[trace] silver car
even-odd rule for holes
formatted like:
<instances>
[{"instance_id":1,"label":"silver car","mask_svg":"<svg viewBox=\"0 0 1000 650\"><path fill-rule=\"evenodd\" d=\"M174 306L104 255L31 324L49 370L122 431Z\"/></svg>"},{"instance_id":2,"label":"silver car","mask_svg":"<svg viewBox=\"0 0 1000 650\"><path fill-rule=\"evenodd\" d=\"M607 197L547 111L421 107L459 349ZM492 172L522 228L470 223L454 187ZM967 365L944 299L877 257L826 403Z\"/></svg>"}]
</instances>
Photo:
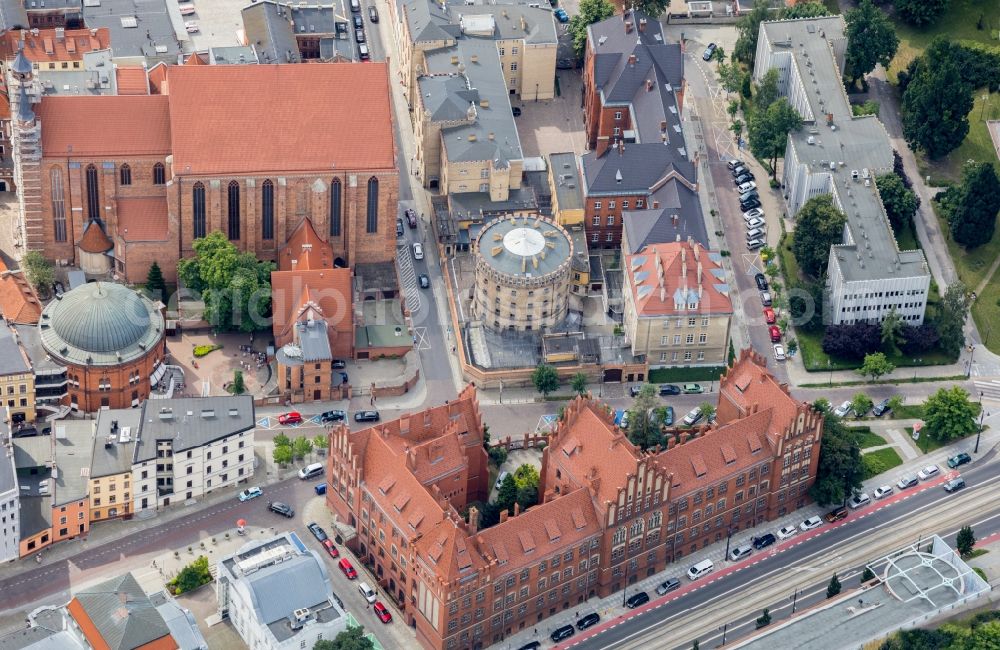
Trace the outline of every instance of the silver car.
<instances>
[{"instance_id":1,"label":"silver car","mask_svg":"<svg viewBox=\"0 0 1000 650\"><path fill-rule=\"evenodd\" d=\"M754 229L763 226L765 222L763 218L757 217L753 217L746 221L746 226L748 230Z\"/></svg>"}]
</instances>

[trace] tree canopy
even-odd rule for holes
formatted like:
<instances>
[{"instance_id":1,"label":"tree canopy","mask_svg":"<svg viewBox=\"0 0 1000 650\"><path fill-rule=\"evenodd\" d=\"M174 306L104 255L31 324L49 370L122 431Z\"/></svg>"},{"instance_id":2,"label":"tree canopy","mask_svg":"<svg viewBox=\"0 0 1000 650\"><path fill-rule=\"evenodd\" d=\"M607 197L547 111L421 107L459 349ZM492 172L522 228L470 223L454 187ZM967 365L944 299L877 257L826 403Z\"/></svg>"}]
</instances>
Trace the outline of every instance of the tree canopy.
<instances>
[{"instance_id":1,"label":"tree canopy","mask_svg":"<svg viewBox=\"0 0 1000 650\"><path fill-rule=\"evenodd\" d=\"M918 27L924 27L936 21L944 12L949 4L949 0L894 0L894 5L897 15L906 22Z\"/></svg>"},{"instance_id":2,"label":"tree canopy","mask_svg":"<svg viewBox=\"0 0 1000 650\"><path fill-rule=\"evenodd\" d=\"M939 337L940 349L950 356L957 358L965 344L964 326L971 302L971 297L965 285L959 281L948 286L937 312L937 329Z\"/></svg>"},{"instance_id":3,"label":"tree canopy","mask_svg":"<svg viewBox=\"0 0 1000 650\"><path fill-rule=\"evenodd\" d=\"M648 15L651 19L656 20L662 15L669 3L669 0L638 0L631 5L635 9Z\"/></svg>"},{"instance_id":4,"label":"tree canopy","mask_svg":"<svg viewBox=\"0 0 1000 650\"><path fill-rule=\"evenodd\" d=\"M153 261L147 274L147 278L145 286L151 297L155 300L163 301L165 299L166 287L162 272L157 262Z\"/></svg>"},{"instance_id":5,"label":"tree canopy","mask_svg":"<svg viewBox=\"0 0 1000 650\"><path fill-rule=\"evenodd\" d=\"M587 385L587 374L580 372L573 375L571 379L571 387L575 393L582 395L586 394L587 390L586 383Z\"/></svg>"},{"instance_id":6,"label":"tree canopy","mask_svg":"<svg viewBox=\"0 0 1000 650\"><path fill-rule=\"evenodd\" d=\"M581 0L578 13L571 17L568 28L568 32L572 37L572 42L574 51L578 57L582 57L586 51L587 35L587 28L592 24L608 18L614 14L614 5L608 0Z\"/></svg>"},{"instance_id":7,"label":"tree canopy","mask_svg":"<svg viewBox=\"0 0 1000 650\"><path fill-rule=\"evenodd\" d=\"M889 361L884 353L880 352L870 354L866 355L862 366L857 372L863 376L870 376L872 381L876 381L882 376L890 374L895 370L895 366Z\"/></svg>"},{"instance_id":8,"label":"tree canopy","mask_svg":"<svg viewBox=\"0 0 1000 650\"><path fill-rule=\"evenodd\" d=\"M873 4L872 0L861 0L857 7L846 12L845 16L847 41L845 60L845 73L853 85L858 80L874 70L878 63L887 68L898 48L899 41L891 22L884 12Z\"/></svg>"},{"instance_id":9,"label":"tree canopy","mask_svg":"<svg viewBox=\"0 0 1000 650\"><path fill-rule=\"evenodd\" d=\"M738 37L734 47L734 57L752 67L754 63L760 23L770 18L769 10L770 4L767 0L755 0L752 9L742 15L737 24Z\"/></svg>"},{"instance_id":10,"label":"tree canopy","mask_svg":"<svg viewBox=\"0 0 1000 650\"><path fill-rule=\"evenodd\" d=\"M864 468L861 458L860 449L855 435L845 427L841 419L827 410L824 414L824 428L821 443L816 481L810 489L810 496L821 506L841 502L854 490L861 487L864 476Z\"/></svg>"},{"instance_id":11,"label":"tree canopy","mask_svg":"<svg viewBox=\"0 0 1000 650\"><path fill-rule=\"evenodd\" d=\"M22 258L21 263L25 275L28 281L41 297L45 298L49 296L53 284L55 280L54 269L53 265L38 251L27 251Z\"/></svg>"},{"instance_id":12,"label":"tree canopy","mask_svg":"<svg viewBox=\"0 0 1000 650\"><path fill-rule=\"evenodd\" d=\"M629 411L629 415L627 435L631 442L643 449L647 449L663 442L663 438L659 424L651 416L651 411L659 405L656 387L650 384L643 384Z\"/></svg>"},{"instance_id":13,"label":"tree canopy","mask_svg":"<svg viewBox=\"0 0 1000 650\"><path fill-rule=\"evenodd\" d=\"M816 0L810 0L806 2L799 2L782 10L781 15L781 19L786 20L804 18L813 18L825 16L830 13L824 4Z\"/></svg>"},{"instance_id":14,"label":"tree canopy","mask_svg":"<svg viewBox=\"0 0 1000 650\"><path fill-rule=\"evenodd\" d=\"M918 59L904 91L901 109L904 138L911 147L922 150L932 159L940 158L960 145L969 131L968 115L973 106L973 89L962 77L961 71L952 54L952 47L939 39L933 42L924 55Z\"/></svg>"},{"instance_id":15,"label":"tree canopy","mask_svg":"<svg viewBox=\"0 0 1000 650\"><path fill-rule=\"evenodd\" d=\"M953 386L949 388L940 388L927 399L924 405L924 421L929 435L943 443L968 435L976 430L977 405L969 401L969 394L959 386Z\"/></svg>"},{"instance_id":16,"label":"tree canopy","mask_svg":"<svg viewBox=\"0 0 1000 650\"><path fill-rule=\"evenodd\" d=\"M341 632L333 640L319 640L314 643L313 650L373 650L374 645L371 639L366 636L363 627L359 626L351 626Z\"/></svg>"},{"instance_id":17,"label":"tree canopy","mask_svg":"<svg viewBox=\"0 0 1000 650\"><path fill-rule=\"evenodd\" d=\"M205 305L204 318L215 327L221 329L236 329L246 332L257 330L267 325L271 299L270 274L274 267L273 263L259 260L251 253L242 253L219 231L215 231L193 242L195 257L182 259L178 263L178 276L186 288L200 293Z\"/></svg>"},{"instance_id":18,"label":"tree canopy","mask_svg":"<svg viewBox=\"0 0 1000 650\"><path fill-rule=\"evenodd\" d=\"M779 96L778 81L779 77L777 68L770 68L756 85L753 99L755 107L759 109L765 109L777 100Z\"/></svg>"},{"instance_id":19,"label":"tree canopy","mask_svg":"<svg viewBox=\"0 0 1000 650\"><path fill-rule=\"evenodd\" d=\"M772 168L772 178L776 178L776 166L778 157L782 156L785 151L789 132L798 130L802 125L802 118L784 96L774 101L765 109L756 109L752 111L749 117L747 127L750 145L753 154L759 158L769 160Z\"/></svg>"},{"instance_id":20,"label":"tree canopy","mask_svg":"<svg viewBox=\"0 0 1000 650\"><path fill-rule=\"evenodd\" d=\"M823 194L812 198L803 205L796 217L797 222L792 247L792 251L801 269L810 276L817 277L826 270L828 264L831 244L841 244L846 217L834 204L830 194Z\"/></svg>"},{"instance_id":21,"label":"tree canopy","mask_svg":"<svg viewBox=\"0 0 1000 650\"><path fill-rule=\"evenodd\" d=\"M553 366L546 364L539 364L532 373L531 378L536 390L546 396L558 388L559 384L558 374Z\"/></svg>"},{"instance_id":22,"label":"tree canopy","mask_svg":"<svg viewBox=\"0 0 1000 650\"><path fill-rule=\"evenodd\" d=\"M960 529L956 537L956 548L962 556L968 556L973 551L976 540L973 529L967 525Z\"/></svg>"},{"instance_id":23,"label":"tree canopy","mask_svg":"<svg viewBox=\"0 0 1000 650\"><path fill-rule=\"evenodd\" d=\"M894 231L898 234L913 222L913 217L920 205L920 201L914 192L906 187L902 178L893 172L876 178L876 183L882 202Z\"/></svg>"},{"instance_id":24,"label":"tree canopy","mask_svg":"<svg viewBox=\"0 0 1000 650\"><path fill-rule=\"evenodd\" d=\"M1000 180L993 165L989 162L970 162L963 168L963 177L961 185L946 192L946 196L942 202L949 221L951 234L954 241L968 248L973 248L989 242L994 234L997 216L1000 211Z\"/></svg>"},{"instance_id":25,"label":"tree canopy","mask_svg":"<svg viewBox=\"0 0 1000 650\"><path fill-rule=\"evenodd\" d=\"M881 325L881 342L883 350L894 354L899 352L901 344L903 340L903 334L905 323L899 313L893 308L884 318ZM880 374L888 374L890 371Z\"/></svg>"}]
</instances>

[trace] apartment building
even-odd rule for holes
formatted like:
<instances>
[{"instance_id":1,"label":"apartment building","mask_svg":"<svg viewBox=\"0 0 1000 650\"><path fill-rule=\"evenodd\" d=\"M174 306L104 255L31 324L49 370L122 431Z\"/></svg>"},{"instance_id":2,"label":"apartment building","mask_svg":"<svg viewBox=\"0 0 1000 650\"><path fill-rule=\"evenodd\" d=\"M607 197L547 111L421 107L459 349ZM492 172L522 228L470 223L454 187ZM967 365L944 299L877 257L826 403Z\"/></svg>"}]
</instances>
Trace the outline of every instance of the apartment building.
<instances>
[{"instance_id":1,"label":"apartment building","mask_svg":"<svg viewBox=\"0 0 1000 650\"><path fill-rule=\"evenodd\" d=\"M803 129L789 134L783 166L783 193L790 214L795 215L808 199L830 193L836 206L847 216L842 242L831 247L824 304L826 323L880 322L893 310L912 326L923 323L930 285L929 267L922 250L901 251L883 207L875 177L893 170L893 150L887 134L877 116L854 116L841 80L847 41L843 16L837 16L761 23L753 78L759 81L771 68L779 71L779 90L804 119Z\"/></svg>"},{"instance_id":2,"label":"apartment building","mask_svg":"<svg viewBox=\"0 0 1000 650\"><path fill-rule=\"evenodd\" d=\"M14 457L14 453L10 438L9 415L6 408L0 406L0 444L2 444L2 455L0 455L0 562L6 562L11 561L19 557L20 529L20 515L19 488Z\"/></svg>"},{"instance_id":3,"label":"apartment building","mask_svg":"<svg viewBox=\"0 0 1000 650\"><path fill-rule=\"evenodd\" d=\"M29 357L19 343L16 333L5 324L0 324L0 403L7 408L12 426L35 421L35 382Z\"/></svg>"},{"instance_id":4,"label":"apartment building","mask_svg":"<svg viewBox=\"0 0 1000 650\"><path fill-rule=\"evenodd\" d=\"M540 505L502 514L498 524L481 530L477 508L469 508L467 520L458 512L490 489L482 444L482 423L473 386L468 387L453 402L353 433L344 425L331 433L327 506L334 512L351 547L371 565L382 591L392 597L423 647L437 649L484 647L598 595L606 596L723 537L727 531L749 528L803 506L816 472L824 416L807 404L796 402L766 369L766 360L746 349L721 379L717 424L671 435L667 450L644 454L615 426L607 405L582 397L569 404L542 454Z\"/></svg>"},{"instance_id":5,"label":"apartment building","mask_svg":"<svg viewBox=\"0 0 1000 650\"><path fill-rule=\"evenodd\" d=\"M138 409L99 410L95 424L92 457L89 473L90 523L117 518L130 518L132 514L132 460L142 421L142 411Z\"/></svg>"},{"instance_id":6,"label":"apartment building","mask_svg":"<svg viewBox=\"0 0 1000 650\"><path fill-rule=\"evenodd\" d=\"M201 497L217 489L234 486L253 477L255 411L251 395L228 397L178 398L167 400L149 400L142 404L142 417L132 459L133 513Z\"/></svg>"},{"instance_id":7,"label":"apartment building","mask_svg":"<svg viewBox=\"0 0 1000 650\"><path fill-rule=\"evenodd\" d=\"M684 242L652 244L625 258L624 281L624 328L634 355L644 355L651 368L669 366L726 365L733 308L720 254L706 249L699 243L690 239Z\"/></svg>"}]
</instances>

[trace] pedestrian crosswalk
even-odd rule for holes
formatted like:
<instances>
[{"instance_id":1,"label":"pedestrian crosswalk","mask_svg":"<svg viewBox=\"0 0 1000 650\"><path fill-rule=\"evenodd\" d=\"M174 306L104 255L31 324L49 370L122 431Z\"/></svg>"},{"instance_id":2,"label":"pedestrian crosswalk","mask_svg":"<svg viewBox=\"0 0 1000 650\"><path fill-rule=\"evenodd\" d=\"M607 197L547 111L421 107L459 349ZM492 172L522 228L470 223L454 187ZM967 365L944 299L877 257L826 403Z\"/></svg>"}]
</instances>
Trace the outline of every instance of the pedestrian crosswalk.
<instances>
[{"instance_id":1,"label":"pedestrian crosswalk","mask_svg":"<svg viewBox=\"0 0 1000 650\"><path fill-rule=\"evenodd\" d=\"M996 399L1000 400L1000 380L976 380L974 382L976 397L980 394L985 398L992 399Z\"/></svg>"},{"instance_id":2,"label":"pedestrian crosswalk","mask_svg":"<svg viewBox=\"0 0 1000 650\"><path fill-rule=\"evenodd\" d=\"M402 286L402 292L407 306L411 313L415 313L420 310L421 302L420 291L417 284L417 278L409 246L398 246L396 260L400 279Z\"/></svg>"}]
</instances>

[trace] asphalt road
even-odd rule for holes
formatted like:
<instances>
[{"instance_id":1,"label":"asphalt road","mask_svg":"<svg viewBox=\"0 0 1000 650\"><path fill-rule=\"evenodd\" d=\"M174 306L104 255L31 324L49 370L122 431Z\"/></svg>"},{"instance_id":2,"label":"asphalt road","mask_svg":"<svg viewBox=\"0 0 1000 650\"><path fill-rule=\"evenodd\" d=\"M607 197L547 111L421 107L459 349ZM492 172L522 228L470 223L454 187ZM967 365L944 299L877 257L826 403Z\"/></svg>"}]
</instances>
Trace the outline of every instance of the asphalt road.
<instances>
[{"instance_id":1,"label":"asphalt road","mask_svg":"<svg viewBox=\"0 0 1000 650\"><path fill-rule=\"evenodd\" d=\"M706 647L715 647L720 640L723 623L730 624L739 634L740 626L757 617L762 607L770 606L775 623L788 615L794 588L803 590L806 605L819 585L825 586L834 570L847 579L865 563L885 553L870 550L885 540L893 541L901 535L898 545L914 542L931 534L952 535L960 525L971 524L979 538L1000 531L1000 507L991 496L999 480L993 451L974 465L964 467L962 475L970 486L962 492L948 495L939 486L943 477L927 490L896 495L892 501L879 502L857 511L838 525L827 524L809 533L802 533L768 551L758 552L742 563L740 571L718 576L709 582L691 582L681 576L686 566L678 565L678 574L684 586L679 591L653 602L651 609L640 611L591 637L575 642L571 640L559 647L614 649L646 647L656 639L658 647L690 648L695 638ZM763 605L749 594L757 585L775 577L788 583L764 595ZM710 614L723 613L716 626ZM964 517L960 523L947 520L952 515ZM716 566L716 574L723 573L724 567ZM833 566L833 562L846 562L846 566Z\"/></svg>"}]
</instances>

